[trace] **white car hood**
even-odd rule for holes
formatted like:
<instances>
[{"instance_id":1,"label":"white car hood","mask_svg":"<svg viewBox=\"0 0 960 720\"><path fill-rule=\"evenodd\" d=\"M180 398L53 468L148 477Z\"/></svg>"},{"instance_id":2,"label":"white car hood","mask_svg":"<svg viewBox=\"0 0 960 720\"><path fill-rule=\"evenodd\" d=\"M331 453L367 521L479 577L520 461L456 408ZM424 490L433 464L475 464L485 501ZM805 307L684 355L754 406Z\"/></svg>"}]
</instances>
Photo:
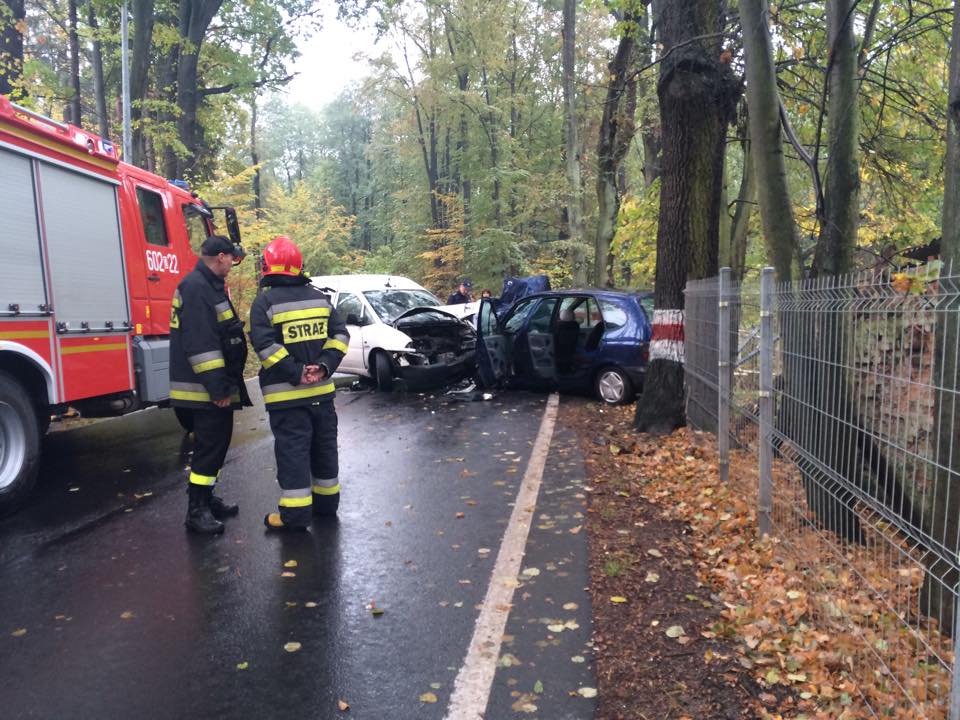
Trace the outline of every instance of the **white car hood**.
<instances>
[{"instance_id":1,"label":"white car hood","mask_svg":"<svg viewBox=\"0 0 960 720\"><path fill-rule=\"evenodd\" d=\"M466 318L477 313L480 305L480 301L474 301L469 303L439 306L433 309L442 310L460 319Z\"/></svg>"}]
</instances>

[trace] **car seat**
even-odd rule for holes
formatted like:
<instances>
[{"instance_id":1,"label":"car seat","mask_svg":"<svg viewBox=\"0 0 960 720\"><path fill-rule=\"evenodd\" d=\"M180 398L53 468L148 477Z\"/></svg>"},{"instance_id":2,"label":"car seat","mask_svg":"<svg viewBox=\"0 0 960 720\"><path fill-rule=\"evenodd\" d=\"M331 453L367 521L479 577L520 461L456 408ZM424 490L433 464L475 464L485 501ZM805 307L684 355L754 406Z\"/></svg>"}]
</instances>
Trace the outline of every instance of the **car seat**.
<instances>
[{"instance_id":1,"label":"car seat","mask_svg":"<svg viewBox=\"0 0 960 720\"><path fill-rule=\"evenodd\" d=\"M571 309L562 309L559 314L558 320L555 331L556 345L556 359L558 372L570 369L581 330L579 324L575 319Z\"/></svg>"}]
</instances>

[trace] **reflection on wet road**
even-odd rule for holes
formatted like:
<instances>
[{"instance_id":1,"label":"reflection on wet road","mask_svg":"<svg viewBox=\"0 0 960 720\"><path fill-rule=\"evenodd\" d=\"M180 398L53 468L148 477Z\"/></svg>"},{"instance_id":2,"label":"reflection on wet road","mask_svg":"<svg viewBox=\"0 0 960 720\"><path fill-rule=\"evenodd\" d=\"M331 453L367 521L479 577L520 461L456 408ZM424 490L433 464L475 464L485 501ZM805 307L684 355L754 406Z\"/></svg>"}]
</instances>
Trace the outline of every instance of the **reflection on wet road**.
<instances>
[{"instance_id":1,"label":"reflection on wet road","mask_svg":"<svg viewBox=\"0 0 960 720\"><path fill-rule=\"evenodd\" d=\"M341 393L339 397L342 499L340 521L316 523L311 534L286 537L265 536L261 518L276 502L272 446L262 406L239 413L221 494L240 503L241 514L220 538L189 537L182 526L186 502L182 435L171 412L156 410L49 436L44 449L43 477L31 504L17 516L0 522L0 677L3 683L3 717L18 718L323 718L339 716L338 699L350 703L350 717L370 719L440 718L466 650L495 556L546 400L545 396L513 395L486 402L456 402L443 397ZM438 703L421 703L420 695L433 692ZM372 600L384 614L369 611Z\"/></svg>"}]
</instances>

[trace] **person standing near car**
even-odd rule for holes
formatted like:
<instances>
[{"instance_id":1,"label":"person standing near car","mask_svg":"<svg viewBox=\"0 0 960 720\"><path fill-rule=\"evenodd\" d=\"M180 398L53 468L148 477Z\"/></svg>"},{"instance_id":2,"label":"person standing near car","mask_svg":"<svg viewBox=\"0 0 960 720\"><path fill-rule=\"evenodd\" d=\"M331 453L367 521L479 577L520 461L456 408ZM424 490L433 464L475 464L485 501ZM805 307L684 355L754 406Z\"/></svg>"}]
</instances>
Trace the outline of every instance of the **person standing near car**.
<instances>
[{"instance_id":1,"label":"person standing near car","mask_svg":"<svg viewBox=\"0 0 960 720\"><path fill-rule=\"evenodd\" d=\"M334 402L335 389L332 376L348 349L349 335L345 324L324 293L312 285L302 270L302 256L296 244L284 236L278 236L268 244L263 253L261 292L253 303L250 314L251 342L261 361L259 379L273 434L280 496L277 512L267 514L263 521L269 531L305 531L312 516L336 516L340 498L337 435L337 418Z\"/></svg>"},{"instance_id":2,"label":"person standing near car","mask_svg":"<svg viewBox=\"0 0 960 720\"><path fill-rule=\"evenodd\" d=\"M447 301L447 305L462 304L470 303L473 299L471 294L473 286L471 281L468 279L462 279L457 290L450 295Z\"/></svg>"},{"instance_id":3,"label":"person standing near car","mask_svg":"<svg viewBox=\"0 0 960 720\"><path fill-rule=\"evenodd\" d=\"M225 280L235 263L244 256L242 249L224 236L210 236L202 244L200 257L193 271L180 282L172 301L170 328L170 397L172 407L190 411L195 442L188 484L188 507L185 524L189 531L202 534L218 534L224 531L223 519L237 515L239 506L227 503L213 493L232 438L234 411L251 404L242 378L247 352L243 326L226 291Z\"/></svg>"}]
</instances>

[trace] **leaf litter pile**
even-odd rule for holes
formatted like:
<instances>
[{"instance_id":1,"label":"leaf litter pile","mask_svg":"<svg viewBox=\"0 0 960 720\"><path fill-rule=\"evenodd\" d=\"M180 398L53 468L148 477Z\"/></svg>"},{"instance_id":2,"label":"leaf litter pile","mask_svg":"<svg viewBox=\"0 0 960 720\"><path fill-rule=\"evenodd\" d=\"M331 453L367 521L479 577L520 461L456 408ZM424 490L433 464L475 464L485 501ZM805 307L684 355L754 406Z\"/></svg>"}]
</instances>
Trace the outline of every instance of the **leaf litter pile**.
<instances>
[{"instance_id":1,"label":"leaf litter pile","mask_svg":"<svg viewBox=\"0 0 960 720\"><path fill-rule=\"evenodd\" d=\"M639 434L632 429L633 407L598 409L596 403L571 401L562 405L563 424L579 430L589 481L588 520L594 629L599 696L597 719L802 718L851 720L874 717L866 702L889 718L944 717L939 701L925 704L925 715L904 707L884 672L854 674L857 641L815 612L811 586L802 568L777 540L758 540L756 518L755 459L748 455L731 459L731 483L719 482L715 437L684 428L665 438ZM839 577L830 589L831 602L842 608L853 608L867 619L879 616L856 581ZM914 696L925 700L949 688L949 678L939 674L933 687L909 687ZM923 650L904 640L894 650L923 667ZM901 578L901 592L914 592L920 581ZM865 624L857 629L877 649L887 642L864 632ZM951 656L947 640L941 655Z\"/></svg>"}]
</instances>

